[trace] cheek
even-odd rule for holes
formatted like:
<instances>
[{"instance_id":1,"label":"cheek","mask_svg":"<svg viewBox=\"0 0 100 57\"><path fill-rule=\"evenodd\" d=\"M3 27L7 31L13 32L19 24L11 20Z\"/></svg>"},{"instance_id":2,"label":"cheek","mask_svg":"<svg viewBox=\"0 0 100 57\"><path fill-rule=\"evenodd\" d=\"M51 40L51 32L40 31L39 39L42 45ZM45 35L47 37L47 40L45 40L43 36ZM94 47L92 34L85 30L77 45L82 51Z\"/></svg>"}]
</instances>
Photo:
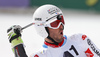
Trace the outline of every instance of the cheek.
<instances>
[{"instance_id":1,"label":"cheek","mask_svg":"<svg viewBox=\"0 0 100 57\"><path fill-rule=\"evenodd\" d=\"M58 36L59 35L58 32L59 34L59 29L54 29L48 28L49 34L52 38L54 38Z\"/></svg>"},{"instance_id":2,"label":"cheek","mask_svg":"<svg viewBox=\"0 0 100 57\"><path fill-rule=\"evenodd\" d=\"M58 34L58 30L54 29L56 30L52 30L49 32L51 33L49 34L54 36Z\"/></svg>"}]
</instances>

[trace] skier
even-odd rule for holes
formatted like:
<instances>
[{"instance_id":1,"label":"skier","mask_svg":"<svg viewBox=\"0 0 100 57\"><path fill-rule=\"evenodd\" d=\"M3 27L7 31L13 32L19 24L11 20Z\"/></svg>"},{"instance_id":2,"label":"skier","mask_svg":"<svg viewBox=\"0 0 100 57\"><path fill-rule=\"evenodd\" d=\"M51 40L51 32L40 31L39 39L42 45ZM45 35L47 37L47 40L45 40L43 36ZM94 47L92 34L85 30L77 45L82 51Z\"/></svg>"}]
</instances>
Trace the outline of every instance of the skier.
<instances>
[{"instance_id":1,"label":"skier","mask_svg":"<svg viewBox=\"0 0 100 57\"><path fill-rule=\"evenodd\" d=\"M38 34L44 38L45 38L45 40L41 51L33 54L32 53L31 57L100 57L100 51L90 39L86 35L82 34L75 34L71 36L68 36L64 35L63 30L64 30L64 26L65 24L63 14L61 10L57 7L53 5L47 4L48 5L44 5L40 7L35 11L33 15L34 23L36 23L36 25L34 25ZM28 57L24 49L23 42L21 38L21 34L22 30L21 31L21 26L17 25L12 26L11 28L9 28L7 32L8 32L9 40L12 45L12 48L15 55L15 57Z\"/></svg>"}]
</instances>

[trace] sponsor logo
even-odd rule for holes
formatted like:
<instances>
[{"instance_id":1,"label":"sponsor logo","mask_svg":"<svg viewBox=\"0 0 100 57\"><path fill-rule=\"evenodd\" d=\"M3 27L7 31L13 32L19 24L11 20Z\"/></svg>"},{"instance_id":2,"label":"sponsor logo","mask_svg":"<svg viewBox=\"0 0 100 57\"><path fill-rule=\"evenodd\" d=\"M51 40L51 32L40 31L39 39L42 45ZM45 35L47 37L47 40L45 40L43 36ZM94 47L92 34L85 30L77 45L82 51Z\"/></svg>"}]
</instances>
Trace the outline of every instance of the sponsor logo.
<instances>
[{"instance_id":1,"label":"sponsor logo","mask_svg":"<svg viewBox=\"0 0 100 57\"><path fill-rule=\"evenodd\" d=\"M87 56L88 57L93 57L94 55L89 48L85 51L85 52Z\"/></svg>"},{"instance_id":2,"label":"sponsor logo","mask_svg":"<svg viewBox=\"0 0 100 57\"><path fill-rule=\"evenodd\" d=\"M45 50L43 50L42 49L41 54L44 54Z\"/></svg>"},{"instance_id":3,"label":"sponsor logo","mask_svg":"<svg viewBox=\"0 0 100 57\"><path fill-rule=\"evenodd\" d=\"M39 57L37 54L33 57Z\"/></svg>"},{"instance_id":4,"label":"sponsor logo","mask_svg":"<svg viewBox=\"0 0 100 57\"><path fill-rule=\"evenodd\" d=\"M82 39L84 40L88 37L86 35L82 35Z\"/></svg>"},{"instance_id":5,"label":"sponsor logo","mask_svg":"<svg viewBox=\"0 0 100 57\"><path fill-rule=\"evenodd\" d=\"M100 53L95 47L89 38L88 40L87 38L87 42L88 44L94 52L95 53L100 57Z\"/></svg>"},{"instance_id":6,"label":"sponsor logo","mask_svg":"<svg viewBox=\"0 0 100 57\"><path fill-rule=\"evenodd\" d=\"M61 12L59 11L61 10L55 7L50 8L49 10L47 10L50 15L51 13L51 15L55 13L56 14L60 14L57 12Z\"/></svg>"},{"instance_id":7,"label":"sponsor logo","mask_svg":"<svg viewBox=\"0 0 100 57\"><path fill-rule=\"evenodd\" d=\"M42 21L42 18L35 18L35 20L40 21Z\"/></svg>"}]
</instances>

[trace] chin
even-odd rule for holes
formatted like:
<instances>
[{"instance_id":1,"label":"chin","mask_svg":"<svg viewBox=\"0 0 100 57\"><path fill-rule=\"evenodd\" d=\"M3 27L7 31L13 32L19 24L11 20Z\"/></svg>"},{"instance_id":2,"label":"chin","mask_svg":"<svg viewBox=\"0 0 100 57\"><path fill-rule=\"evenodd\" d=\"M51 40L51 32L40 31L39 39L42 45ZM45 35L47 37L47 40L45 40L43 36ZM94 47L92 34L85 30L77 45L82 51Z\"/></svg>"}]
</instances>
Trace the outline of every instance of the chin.
<instances>
[{"instance_id":1,"label":"chin","mask_svg":"<svg viewBox=\"0 0 100 57\"><path fill-rule=\"evenodd\" d=\"M61 39L60 38L59 43L63 41L64 38L62 36Z\"/></svg>"},{"instance_id":2,"label":"chin","mask_svg":"<svg viewBox=\"0 0 100 57\"><path fill-rule=\"evenodd\" d=\"M62 40L58 43L60 43L64 40Z\"/></svg>"}]
</instances>

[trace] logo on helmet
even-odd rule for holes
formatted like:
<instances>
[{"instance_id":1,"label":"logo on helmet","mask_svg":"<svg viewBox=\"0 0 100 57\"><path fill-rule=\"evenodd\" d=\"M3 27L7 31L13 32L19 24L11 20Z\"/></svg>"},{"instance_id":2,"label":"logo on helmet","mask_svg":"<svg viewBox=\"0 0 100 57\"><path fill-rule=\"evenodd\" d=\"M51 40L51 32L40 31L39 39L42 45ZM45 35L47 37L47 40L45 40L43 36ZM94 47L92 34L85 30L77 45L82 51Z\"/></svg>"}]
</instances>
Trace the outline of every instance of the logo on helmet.
<instances>
[{"instance_id":1,"label":"logo on helmet","mask_svg":"<svg viewBox=\"0 0 100 57\"><path fill-rule=\"evenodd\" d=\"M42 21L42 18L35 18L35 20L40 21Z\"/></svg>"},{"instance_id":2,"label":"logo on helmet","mask_svg":"<svg viewBox=\"0 0 100 57\"><path fill-rule=\"evenodd\" d=\"M56 8L57 7L53 7L51 8L48 10L47 10L50 15L51 13L51 15L55 13L60 12L60 9Z\"/></svg>"}]
</instances>

